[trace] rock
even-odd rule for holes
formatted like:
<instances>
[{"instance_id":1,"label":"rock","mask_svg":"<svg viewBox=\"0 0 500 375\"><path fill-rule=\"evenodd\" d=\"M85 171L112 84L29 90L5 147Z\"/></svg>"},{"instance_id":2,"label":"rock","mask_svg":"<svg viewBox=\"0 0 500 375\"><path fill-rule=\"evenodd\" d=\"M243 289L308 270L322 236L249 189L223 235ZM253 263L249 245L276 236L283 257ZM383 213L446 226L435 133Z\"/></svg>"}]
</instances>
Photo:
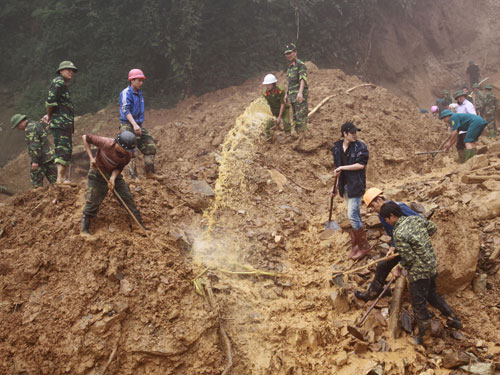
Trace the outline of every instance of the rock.
<instances>
[{"instance_id":1,"label":"rock","mask_svg":"<svg viewBox=\"0 0 500 375\"><path fill-rule=\"evenodd\" d=\"M490 222L483 230L484 233L491 233L495 231L495 222Z\"/></svg>"},{"instance_id":2,"label":"rock","mask_svg":"<svg viewBox=\"0 0 500 375\"><path fill-rule=\"evenodd\" d=\"M483 187L491 191L500 191L500 181L492 180L487 180L481 183L482 188Z\"/></svg>"},{"instance_id":3,"label":"rock","mask_svg":"<svg viewBox=\"0 0 500 375\"><path fill-rule=\"evenodd\" d=\"M469 374L486 375L494 375L495 373L495 364L491 363L478 362L473 364L461 366L460 369L464 371Z\"/></svg>"},{"instance_id":4,"label":"rock","mask_svg":"<svg viewBox=\"0 0 500 375\"><path fill-rule=\"evenodd\" d=\"M451 330L451 336L455 339L461 341L465 339L465 337L461 332L457 330L453 330L452 332Z\"/></svg>"},{"instance_id":5,"label":"rock","mask_svg":"<svg viewBox=\"0 0 500 375\"><path fill-rule=\"evenodd\" d=\"M387 235L384 235L380 237L380 241L384 242L385 243L390 243L392 238L391 237Z\"/></svg>"},{"instance_id":6,"label":"rock","mask_svg":"<svg viewBox=\"0 0 500 375\"><path fill-rule=\"evenodd\" d=\"M350 304L348 299L347 298L345 289L339 289L330 293L330 301L333 307L336 311L340 313L344 313L350 310Z\"/></svg>"},{"instance_id":7,"label":"rock","mask_svg":"<svg viewBox=\"0 0 500 375\"><path fill-rule=\"evenodd\" d=\"M472 201L473 197L471 194L467 193L463 194L460 198L460 199L463 204L467 204Z\"/></svg>"},{"instance_id":8,"label":"rock","mask_svg":"<svg viewBox=\"0 0 500 375\"><path fill-rule=\"evenodd\" d=\"M500 214L500 191L493 191L485 196L476 198L471 204L471 211L473 216L478 220L489 220L499 216Z\"/></svg>"},{"instance_id":9,"label":"rock","mask_svg":"<svg viewBox=\"0 0 500 375\"><path fill-rule=\"evenodd\" d=\"M392 200L400 201L406 198L407 198L407 194L404 192L402 188L387 188L385 189L384 190L384 194L385 198Z\"/></svg>"},{"instance_id":10,"label":"rock","mask_svg":"<svg viewBox=\"0 0 500 375\"><path fill-rule=\"evenodd\" d=\"M444 185L439 185L435 187L428 191L427 195L429 198L433 198L442 195L445 190L446 190L446 186Z\"/></svg>"},{"instance_id":11,"label":"rock","mask_svg":"<svg viewBox=\"0 0 500 375\"><path fill-rule=\"evenodd\" d=\"M487 279L487 275L486 274L482 274L473 280L473 289L474 293L479 294L483 294L486 290Z\"/></svg>"},{"instance_id":12,"label":"rock","mask_svg":"<svg viewBox=\"0 0 500 375\"><path fill-rule=\"evenodd\" d=\"M302 215L301 211L291 206L287 205L282 205L281 204L280 209L285 210L290 210L294 212L298 215Z\"/></svg>"},{"instance_id":13,"label":"rock","mask_svg":"<svg viewBox=\"0 0 500 375\"><path fill-rule=\"evenodd\" d=\"M474 170L482 168L487 167L489 163L488 156L486 155L476 155L475 157L471 158L465 163L462 166L462 170Z\"/></svg>"},{"instance_id":14,"label":"rock","mask_svg":"<svg viewBox=\"0 0 500 375\"><path fill-rule=\"evenodd\" d=\"M377 227L381 227L382 225L379 220L378 216L373 215L369 215L365 221L366 226L372 228Z\"/></svg>"},{"instance_id":15,"label":"rock","mask_svg":"<svg viewBox=\"0 0 500 375\"><path fill-rule=\"evenodd\" d=\"M337 356L334 361L335 361L336 366L341 367L347 364L348 360L348 355L346 351L341 351Z\"/></svg>"},{"instance_id":16,"label":"rock","mask_svg":"<svg viewBox=\"0 0 500 375\"><path fill-rule=\"evenodd\" d=\"M443 359L443 367L450 369L456 368L462 365L467 364L470 362L471 358L465 353L461 351L454 351L450 349L451 350L448 350L444 351L445 355Z\"/></svg>"},{"instance_id":17,"label":"rock","mask_svg":"<svg viewBox=\"0 0 500 375\"><path fill-rule=\"evenodd\" d=\"M357 354L362 354L367 352L369 345L369 343L358 341L357 341L354 347L354 353Z\"/></svg>"},{"instance_id":18,"label":"rock","mask_svg":"<svg viewBox=\"0 0 500 375\"><path fill-rule=\"evenodd\" d=\"M283 174L278 171L274 169L272 169L268 171L273 182L275 182L277 185L279 190L282 190L284 185L287 183L287 179Z\"/></svg>"},{"instance_id":19,"label":"rock","mask_svg":"<svg viewBox=\"0 0 500 375\"><path fill-rule=\"evenodd\" d=\"M435 320L431 320L431 335L435 337L442 337L444 333L444 325L440 322L442 321Z\"/></svg>"},{"instance_id":20,"label":"rock","mask_svg":"<svg viewBox=\"0 0 500 375\"><path fill-rule=\"evenodd\" d=\"M120 293L127 295L134 289L131 283L126 279L122 279L120 282Z\"/></svg>"},{"instance_id":21,"label":"rock","mask_svg":"<svg viewBox=\"0 0 500 375\"><path fill-rule=\"evenodd\" d=\"M422 213L423 214L425 213L425 209L423 205L421 203L415 202L411 202L409 206L411 209L418 213Z\"/></svg>"},{"instance_id":22,"label":"rock","mask_svg":"<svg viewBox=\"0 0 500 375\"><path fill-rule=\"evenodd\" d=\"M215 194L213 190L207 182L203 180L193 180L191 181L192 189L193 193L198 193L208 197L210 196L214 196Z\"/></svg>"}]
</instances>

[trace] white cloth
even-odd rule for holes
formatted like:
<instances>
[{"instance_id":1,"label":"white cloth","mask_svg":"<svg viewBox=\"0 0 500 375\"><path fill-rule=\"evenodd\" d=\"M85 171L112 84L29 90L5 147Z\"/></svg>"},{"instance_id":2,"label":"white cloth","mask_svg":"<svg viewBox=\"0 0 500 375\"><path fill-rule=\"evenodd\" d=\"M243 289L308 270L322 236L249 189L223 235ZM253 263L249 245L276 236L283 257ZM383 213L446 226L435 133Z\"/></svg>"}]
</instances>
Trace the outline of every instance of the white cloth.
<instances>
[{"instance_id":1,"label":"white cloth","mask_svg":"<svg viewBox=\"0 0 500 375\"><path fill-rule=\"evenodd\" d=\"M456 113L467 113L477 115L474 105L471 102L466 99L465 99L463 103L461 105L459 104L456 109Z\"/></svg>"}]
</instances>

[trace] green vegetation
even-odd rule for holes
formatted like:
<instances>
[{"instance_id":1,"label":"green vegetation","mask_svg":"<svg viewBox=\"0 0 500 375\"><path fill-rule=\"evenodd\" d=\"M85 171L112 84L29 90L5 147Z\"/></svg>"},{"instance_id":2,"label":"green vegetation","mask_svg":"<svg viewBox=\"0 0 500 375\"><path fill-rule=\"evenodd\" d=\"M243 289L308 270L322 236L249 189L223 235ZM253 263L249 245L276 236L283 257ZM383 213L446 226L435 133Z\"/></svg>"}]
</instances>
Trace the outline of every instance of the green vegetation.
<instances>
[{"instance_id":1,"label":"green vegetation","mask_svg":"<svg viewBox=\"0 0 500 375\"><path fill-rule=\"evenodd\" d=\"M366 54L367 39L380 14L385 10L409 15L416 0L145 0L141 1L123 0L3 0L0 12L0 47L4 54L0 67L4 75L4 82L20 95L19 110L35 117L43 115L48 86L60 61L72 60L80 70L71 87L77 114L94 111L110 103L117 102L118 93L125 87L128 70L135 67L142 68L148 78L145 91L149 107L170 105L188 95L194 95L241 82L255 73L283 69L286 64L281 52L285 42L297 42L300 56L321 66L337 66L353 71L362 64Z\"/></svg>"}]
</instances>

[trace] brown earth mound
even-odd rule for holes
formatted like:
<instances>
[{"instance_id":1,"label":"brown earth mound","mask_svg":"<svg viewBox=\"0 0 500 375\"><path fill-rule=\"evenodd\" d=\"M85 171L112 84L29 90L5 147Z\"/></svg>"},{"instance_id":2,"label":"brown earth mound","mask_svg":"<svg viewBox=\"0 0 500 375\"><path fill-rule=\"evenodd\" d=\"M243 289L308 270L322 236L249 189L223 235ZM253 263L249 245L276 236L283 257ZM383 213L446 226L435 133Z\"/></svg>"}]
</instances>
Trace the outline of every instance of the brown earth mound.
<instances>
[{"instance_id":1,"label":"brown earth mound","mask_svg":"<svg viewBox=\"0 0 500 375\"><path fill-rule=\"evenodd\" d=\"M472 352L479 361L500 361L498 344L498 262L493 256L498 245L497 218L471 220L470 211L490 190L476 183L462 184L462 177L471 175L472 164L458 170L451 155L415 156L415 152L435 149L446 135L444 124L420 112L410 101L392 96L384 88L364 86L347 93L347 89L364 83L337 70L319 70L310 64L310 110L327 96L334 95L310 120L310 129L304 136L288 141L276 129L271 142L262 141L263 124L270 112L259 96L261 76L242 85L184 101L172 110L149 111L145 125L157 140L159 169L169 176L165 184L140 179L129 183L155 246L135 228L131 231L127 215L109 195L91 228L92 238L78 235L86 184L83 178L77 188L45 188L23 193L1 202L0 225L1 287L0 373L40 374L214 374L223 372L232 353L232 374L350 374L355 373L416 374L447 373L440 370L446 353ZM370 270L344 278L344 288L330 287L332 268L346 269L355 265L347 259L349 240L347 232L341 231L327 241L319 241L327 213L333 170L330 148L339 137L340 124L348 120L356 122L372 154L368 167L369 186L383 187L388 198L420 203L427 212L435 211L433 218L440 228L434 242L439 257L443 291L454 291L446 297L464 321L463 337L446 329L427 353L415 348L409 333L394 341L386 329L389 299L384 297L364 327L368 335L365 343L349 335L346 328L362 315L366 307L351 295L355 288L366 288ZM105 112L80 118L77 127L79 134L95 128L100 134L113 135L116 131L113 108ZM383 255L388 247L373 214L363 212L373 250L358 266ZM345 223L345 204L335 198L335 220ZM20 159L5 168L12 172L27 162ZM489 165L498 157L490 152L484 161ZM492 150L497 144L483 141Z\"/></svg>"}]
</instances>

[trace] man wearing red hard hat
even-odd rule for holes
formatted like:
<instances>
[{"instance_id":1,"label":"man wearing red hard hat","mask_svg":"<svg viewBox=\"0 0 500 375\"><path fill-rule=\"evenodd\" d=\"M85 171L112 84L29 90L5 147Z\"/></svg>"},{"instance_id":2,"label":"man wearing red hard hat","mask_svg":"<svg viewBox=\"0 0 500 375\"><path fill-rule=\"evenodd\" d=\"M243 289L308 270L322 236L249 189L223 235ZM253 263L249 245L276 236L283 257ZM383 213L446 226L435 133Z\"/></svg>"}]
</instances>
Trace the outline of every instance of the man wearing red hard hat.
<instances>
[{"instance_id":1,"label":"man wearing red hard hat","mask_svg":"<svg viewBox=\"0 0 500 375\"><path fill-rule=\"evenodd\" d=\"M144 101L141 89L146 78L141 69L131 69L128 75L129 86L120 93L119 101L121 126L119 131L130 131L136 134L137 142L137 147L144 156L144 162L146 177L151 179L162 180L164 176L160 176L155 173L154 160L156 152L156 147L152 137L143 126L144 118ZM133 171L131 176L135 178L136 171Z\"/></svg>"}]
</instances>

